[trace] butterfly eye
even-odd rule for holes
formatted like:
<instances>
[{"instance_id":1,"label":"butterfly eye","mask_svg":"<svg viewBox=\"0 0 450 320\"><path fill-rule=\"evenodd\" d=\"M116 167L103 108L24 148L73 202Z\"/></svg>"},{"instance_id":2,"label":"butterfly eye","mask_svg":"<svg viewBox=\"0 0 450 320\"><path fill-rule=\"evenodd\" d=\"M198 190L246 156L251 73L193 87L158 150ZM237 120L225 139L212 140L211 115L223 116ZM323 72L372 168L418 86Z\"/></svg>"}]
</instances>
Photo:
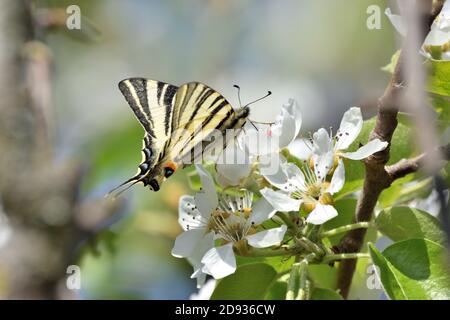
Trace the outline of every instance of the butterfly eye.
<instances>
[{"instance_id":1,"label":"butterfly eye","mask_svg":"<svg viewBox=\"0 0 450 320\"><path fill-rule=\"evenodd\" d=\"M160 189L158 182L154 179L152 180L151 180L149 184L150 184L152 190L156 192L157 191Z\"/></svg>"},{"instance_id":2,"label":"butterfly eye","mask_svg":"<svg viewBox=\"0 0 450 320\"><path fill-rule=\"evenodd\" d=\"M164 174L165 178L169 178L174 172L174 169L169 167L165 167L164 170Z\"/></svg>"}]
</instances>

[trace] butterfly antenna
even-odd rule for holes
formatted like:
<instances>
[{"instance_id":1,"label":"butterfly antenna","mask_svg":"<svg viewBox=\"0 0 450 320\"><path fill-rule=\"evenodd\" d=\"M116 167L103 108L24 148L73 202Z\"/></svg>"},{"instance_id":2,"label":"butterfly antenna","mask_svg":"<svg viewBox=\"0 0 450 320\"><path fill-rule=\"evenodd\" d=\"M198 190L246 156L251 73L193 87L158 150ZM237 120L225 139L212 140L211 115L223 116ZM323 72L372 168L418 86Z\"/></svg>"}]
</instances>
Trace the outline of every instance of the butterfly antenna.
<instances>
[{"instance_id":1,"label":"butterfly antenna","mask_svg":"<svg viewBox=\"0 0 450 320\"><path fill-rule=\"evenodd\" d=\"M135 176L122 183L108 192L105 196L106 197L113 196L113 198L116 198L121 194L126 191L135 184L141 181L140 179L137 179L137 176ZM121 190L118 190L122 187L124 187L124 186L126 187Z\"/></svg>"},{"instance_id":2,"label":"butterfly antenna","mask_svg":"<svg viewBox=\"0 0 450 320\"><path fill-rule=\"evenodd\" d=\"M269 90L268 93L266 95L255 100L246 104L244 107L246 107L257 102L266 98L272 94L271 90L270 92Z\"/></svg>"},{"instance_id":3,"label":"butterfly antenna","mask_svg":"<svg viewBox=\"0 0 450 320\"><path fill-rule=\"evenodd\" d=\"M235 84L235 85L232 86L235 87L237 90L238 100L241 108L242 106L242 104L240 94L240 86L239 86Z\"/></svg>"},{"instance_id":4,"label":"butterfly antenna","mask_svg":"<svg viewBox=\"0 0 450 320\"><path fill-rule=\"evenodd\" d=\"M248 107L250 105L266 98L272 94L272 92L270 91L264 96L257 99L248 103L244 106L242 106L242 104L240 96L240 86L236 85L232 85L238 90L238 100L241 107L242 108ZM260 131L259 130L255 124L251 119L248 119L254 128L258 131Z\"/></svg>"}]
</instances>

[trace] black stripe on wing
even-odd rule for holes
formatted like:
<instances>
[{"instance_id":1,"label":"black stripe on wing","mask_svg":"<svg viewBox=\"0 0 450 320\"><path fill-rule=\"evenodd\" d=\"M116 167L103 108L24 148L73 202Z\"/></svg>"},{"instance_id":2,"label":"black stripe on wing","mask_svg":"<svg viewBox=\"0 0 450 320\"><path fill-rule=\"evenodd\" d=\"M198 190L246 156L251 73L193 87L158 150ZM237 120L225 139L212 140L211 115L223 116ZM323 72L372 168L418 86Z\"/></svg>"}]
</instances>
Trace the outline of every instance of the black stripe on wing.
<instances>
[{"instance_id":1,"label":"black stripe on wing","mask_svg":"<svg viewBox=\"0 0 450 320\"><path fill-rule=\"evenodd\" d=\"M172 130L172 125L173 111L174 105L173 100L178 89L177 87L172 85L166 84L160 89L160 83L158 83L158 95L161 96L160 90L165 92L162 98L162 103L161 103L161 99L159 99L160 103L165 106L165 119L164 123L165 127L165 132L166 136L170 135L170 134Z\"/></svg>"},{"instance_id":2,"label":"black stripe on wing","mask_svg":"<svg viewBox=\"0 0 450 320\"><path fill-rule=\"evenodd\" d=\"M152 136L159 139L161 135L168 136L171 131L171 127L173 115L173 100L178 88L178 87L162 82L141 78L130 78L119 82L119 88L139 121L147 132Z\"/></svg>"},{"instance_id":3,"label":"black stripe on wing","mask_svg":"<svg viewBox=\"0 0 450 320\"><path fill-rule=\"evenodd\" d=\"M139 121L147 132L153 135L152 128L149 118L149 110L146 114L145 110L148 110L148 103L145 92L142 95L143 86L142 82L146 79L138 78L133 78L129 79L122 80L118 85L119 89L122 93ZM141 104L141 101L144 101L146 106L144 108ZM141 97L145 94L145 98Z\"/></svg>"}]
</instances>

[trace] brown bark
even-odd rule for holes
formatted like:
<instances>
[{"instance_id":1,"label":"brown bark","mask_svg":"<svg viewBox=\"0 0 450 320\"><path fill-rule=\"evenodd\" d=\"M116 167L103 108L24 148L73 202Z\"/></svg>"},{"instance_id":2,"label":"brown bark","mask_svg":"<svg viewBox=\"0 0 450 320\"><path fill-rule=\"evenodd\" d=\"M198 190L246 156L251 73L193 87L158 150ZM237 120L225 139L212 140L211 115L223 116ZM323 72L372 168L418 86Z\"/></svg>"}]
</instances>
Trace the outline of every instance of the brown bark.
<instances>
[{"instance_id":1,"label":"brown bark","mask_svg":"<svg viewBox=\"0 0 450 320\"><path fill-rule=\"evenodd\" d=\"M405 50L408 46L405 45L400 54L396 67L392 76L390 82L378 102L378 110L375 127L370 135L369 140L377 138L390 144L393 135L397 126L397 117L400 107L401 94L405 85ZM375 154L365 159L365 177L362 192L358 202L353 222L370 221L372 217L375 206L382 191L390 186L393 180L391 174L386 166L390 155L390 145L386 149ZM442 3L436 5L432 8L432 1L420 1L417 9L420 13L421 33L420 38L422 43L434 19L440 11L442 7ZM340 263L338 273L337 287L344 298L348 297L349 292L356 264L356 260L345 260ZM345 235L337 249L340 252L352 253L361 251L367 229L357 229L349 232ZM404 44L408 44L409 35L408 34ZM410 161L409 164L414 164L414 161ZM417 46L415 53L419 51Z\"/></svg>"}]
</instances>

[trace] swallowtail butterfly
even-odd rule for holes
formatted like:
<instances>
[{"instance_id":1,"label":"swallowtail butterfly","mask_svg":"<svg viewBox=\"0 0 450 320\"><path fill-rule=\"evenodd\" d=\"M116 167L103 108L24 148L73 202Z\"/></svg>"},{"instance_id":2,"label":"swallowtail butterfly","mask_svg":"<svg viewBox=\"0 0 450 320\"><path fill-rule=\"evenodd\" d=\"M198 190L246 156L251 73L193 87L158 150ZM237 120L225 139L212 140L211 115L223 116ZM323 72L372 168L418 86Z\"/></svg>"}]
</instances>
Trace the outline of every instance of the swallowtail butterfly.
<instances>
[{"instance_id":1,"label":"swallowtail butterfly","mask_svg":"<svg viewBox=\"0 0 450 320\"><path fill-rule=\"evenodd\" d=\"M130 78L119 82L119 88L145 131L142 153L143 159L139 167L138 173L111 191L124 187L128 188L136 183L141 182L152 190L158 191L164 180L172 175L177 169L185 167L195 162L207 148L213 147L215 139L210 139L210 135L216 129L222 136L222 143L226 143L229 138L226 134L226 129L242 129L249 115L249 103L236 111L221 94L206 85L199 82L189 82L179 87L158 81L141 78Z\"/></svg>"}]
</instances>

